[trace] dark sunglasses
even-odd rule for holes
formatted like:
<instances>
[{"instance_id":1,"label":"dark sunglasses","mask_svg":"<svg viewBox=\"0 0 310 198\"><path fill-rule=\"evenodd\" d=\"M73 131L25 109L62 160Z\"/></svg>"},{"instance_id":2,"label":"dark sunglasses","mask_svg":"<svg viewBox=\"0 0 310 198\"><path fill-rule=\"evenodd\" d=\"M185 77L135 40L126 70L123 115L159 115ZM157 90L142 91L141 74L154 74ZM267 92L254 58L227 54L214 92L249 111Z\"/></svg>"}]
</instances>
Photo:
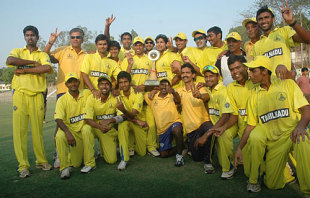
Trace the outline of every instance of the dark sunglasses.
<instances>
[{"instance_id":1,"label":"dark sunglasses","mask_svg":"<svg viewBox=\"0 0 310 198\"><path fill-rule=\"evenodd\" d=\"M204 37L200 36L195 38L194 39L195 42L199 40L202 40L203 38Z\"/></svg>"},{"instance_id":2,"label":"dark sunglasses","mask_svg":"<svg viewBox=\"0 0 310 198\"><path fill-rule=\"evenodd\" d=\"M82 36L70 36L71 39L82 39Z\"/></svg>"},{"instance_id":3,"label":"dark sunglasses","mask_svg":"<svg viewBox=\"0 0 310 198\"><path fill-rule=\"evenodd\" d=\"M155 44L152 42L145 42L145 44Z\"/></svg>"}]
</instances>

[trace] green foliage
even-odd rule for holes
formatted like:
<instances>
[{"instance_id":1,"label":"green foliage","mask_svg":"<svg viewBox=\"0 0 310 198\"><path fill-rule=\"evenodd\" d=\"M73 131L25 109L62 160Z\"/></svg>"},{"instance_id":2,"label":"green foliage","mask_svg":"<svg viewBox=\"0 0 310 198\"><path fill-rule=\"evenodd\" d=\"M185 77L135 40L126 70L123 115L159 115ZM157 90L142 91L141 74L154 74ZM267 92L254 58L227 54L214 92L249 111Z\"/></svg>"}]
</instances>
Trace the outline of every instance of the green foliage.
<instances>
[{"instance_id":1,"label":"green foliage","mask_svg":"<svg viewBox=\"0 0 310 198\"><path fill-rule=\"evenodd\" d=\"M0 77L2 81L6 84L11 84L14 74L14 72L15 68L11 67L6 67L8 68L3 68L2 71L2 73Z\"/></svg>"}]
</instances>

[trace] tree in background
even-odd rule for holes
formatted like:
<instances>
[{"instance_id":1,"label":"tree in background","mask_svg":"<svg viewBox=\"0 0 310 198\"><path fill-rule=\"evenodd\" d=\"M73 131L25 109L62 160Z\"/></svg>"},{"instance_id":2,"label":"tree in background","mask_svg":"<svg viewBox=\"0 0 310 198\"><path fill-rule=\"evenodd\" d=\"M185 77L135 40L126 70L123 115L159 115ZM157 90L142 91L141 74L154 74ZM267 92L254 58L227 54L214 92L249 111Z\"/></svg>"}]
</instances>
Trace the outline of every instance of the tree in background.
<instances>
[{"instance_id":1,"label":"tree in background","mask_svg":"<svg viewBox=\"0 0 310 198\"><path fill-rule=\"evenodd\" d=\"M15 68L13 67L6 67L8 68L4 68L0 69L2 70L0 78L5 84L11 84L14 74L14 72Z\"/></svg>"}]
</instances>

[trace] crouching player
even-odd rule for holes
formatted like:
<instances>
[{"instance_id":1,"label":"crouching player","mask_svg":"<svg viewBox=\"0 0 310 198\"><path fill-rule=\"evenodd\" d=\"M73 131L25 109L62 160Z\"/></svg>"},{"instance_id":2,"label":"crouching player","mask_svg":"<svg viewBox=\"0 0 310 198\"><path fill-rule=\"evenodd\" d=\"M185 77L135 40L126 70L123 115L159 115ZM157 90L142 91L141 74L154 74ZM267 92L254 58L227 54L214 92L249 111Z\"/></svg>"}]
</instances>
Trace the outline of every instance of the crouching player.
<instances>
[{"instance_id":1,"label":"crouching player","mask_svg":"<svg viewBox=\"0 0 310 198\"><path fill-rule=\"evenodd\" d=\"M301 190L306 194L310 194L310 174L309 170L310 162L309 154L310 150L310 141L309 134L305 131L310 119L310 107L296 83L290 79L281 81L277 79L271 81L271 67L270 60L265 56L257 56L252 62L244 64L250 69L250 77L253 83L260 83L260 85L254 89L248 101L247 108L247 125L237 149L235 156L235 163L242 161L242 149L248 149L250 158L250 172L247 190L251 192L257 192L261 189L259 181L259 177L265 153L266 153L266 162L264 184L271 189L280 189L285 186L286 180L283 173L288 159L289 153L293 148L294 156L297 162L296 170Z\"/></svg>"},{"instance_id":2,"label":"crouching player","mask_svg":"<svg viewBox=\"0 0 310 198\"><path fill-rule=\"evenodd\" d=\"M123 115L117 116L115 118L116 112L116 107L117 99L112 96L111 92L112 84L109 76L105 75L98 78L98 88L100 92L100 98L96 99L94 95L90 95L87 100L86 104L85 113L85 121L87 124L84 128L82 133L83 137L84 149L84 164L85 166L81 169L81 173L88 173L96 167L95 157L94 156L95 152L94 148L95 144L95 137L99 138L100 145L100 149L103 153L103 157L108 164L114 164L117 160L116 143L117 135L117 131L113 127L112 123L119 123L123 121L124 117Z\"/></svg>"},{"instance_id":3,"label":"crouching player","mask_svg":"<svg viewBox=\"0 0 310 198\"><path fill-rule=\"evenodd\" d=\"M86 99L80 91L78 90L80 82L77 74L72 72L66 75L65 84L69 91L61 97L57 102L54 117L59 127L55 137L56 145L57 150L59 155L60 165L61 178L65 179L70 177L70 172L71 166L75 167L79 167L81 165L83 157L83 146L82 135L81 131L84 124L84 108Z\"/></svg>"},{"instance_id":4,"label":"crouching player","mask_svg":"<svg viewBox=\"0 0 310 198\"><path fill-rule=\"evenodd\" d=\"M161 157L168 157L172 155L176 154L176 161L175 166L178 167L184 165L183 155L182 157L183 140L182 123L175 104L179 104L181 101L179 94L171 87L170 81L166 78L165 78L160 81L159 89L160 87L160 92L156 93L152 98L152 94L145 94L145 100L151 108L154 115L157 128L157 133L159 136L159 149ZM172 147L171 141L172 142L173 138L175 139L176 147Z\"/></svg>"},{"instance_id":5,"label":"crouching player","mask_svg":"<svg viewBox=\"0 0 310 198\"><path fill-rule=\"evenodd\" d=\"M222 82L220 73L217 67L208 65L203 68L203 73L207 87L209 88L210 98L208 102L209 113L211 121L214 126L206 133L200 138L196 141L195 145L204 145L210 135L214 132L213 141L215 135L216 139L216 144L217 154L219 162L222 167L222 172L221 179L231 179L234 173L233 160L234 159L233 152L233 140L236 135L237 131L236 125L233 126L226 130L219 131L215 130L220 127L229 120L230 115L233 111L228 97L227 92L226 86Z\"/></svg>"}]
</instances>

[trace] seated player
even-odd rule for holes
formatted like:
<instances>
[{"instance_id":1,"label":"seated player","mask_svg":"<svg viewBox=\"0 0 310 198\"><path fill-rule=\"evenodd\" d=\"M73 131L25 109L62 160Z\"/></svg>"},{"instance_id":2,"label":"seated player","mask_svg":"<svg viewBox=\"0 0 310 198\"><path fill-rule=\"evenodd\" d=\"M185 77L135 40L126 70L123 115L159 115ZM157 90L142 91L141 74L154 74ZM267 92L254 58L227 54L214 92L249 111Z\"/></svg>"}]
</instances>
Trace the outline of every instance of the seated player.
<instances>
[{"instance_id":1,"label":"seated player","mask_svg":"<svg viewBox=\"0 0 310 198\"><path fill-rule=\"evenodd\" d=\"M168 157L172 155L176 154L176 161L175 166L178 167L184 165L183 154L182 156L183 140L182 123L175 104L179 104L181 101L179 94L172 88L169 80L164 78L160 82L160 86L159 84L160 91L154 95L150 94L145 94L145 100L151 108L154 115L157 128L157 133L159 136L159 149L161 157ZM176 146L172 148L172 141L174 137Z\"/></svg>"}]
</instances>

